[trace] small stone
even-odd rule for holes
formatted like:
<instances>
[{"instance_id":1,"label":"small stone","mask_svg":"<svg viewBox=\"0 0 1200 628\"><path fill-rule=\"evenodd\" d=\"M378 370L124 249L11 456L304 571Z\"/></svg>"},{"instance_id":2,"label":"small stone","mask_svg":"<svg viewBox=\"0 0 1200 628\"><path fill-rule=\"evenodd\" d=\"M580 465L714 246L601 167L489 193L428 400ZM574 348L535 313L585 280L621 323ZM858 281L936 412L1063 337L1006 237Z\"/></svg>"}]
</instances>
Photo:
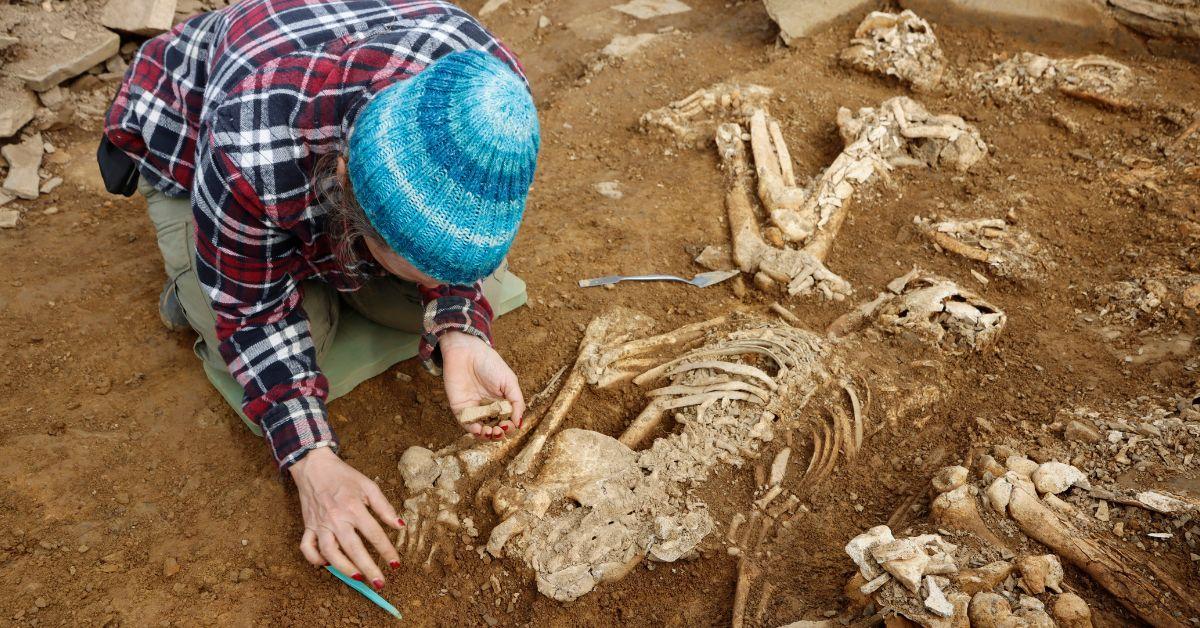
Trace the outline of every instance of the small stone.
<instances>
[{"instance_id":1,"label":"small stone","mask_svg":"<svg viewBox=\"0 0 1200 628\"><path fill-rule=\"evenodd\" d=\"M1088 443L1097 443L1101 441L1103 437L1099 430L1092 426L1077 420L1072 420L1065 428L1064 435L1067 440Z\"/></svg>"},{"instance_id":2,"label":"small stone","mask_svg":"<svg viewBox=\"0 0 1200 628\"><path fill-rule=\"evenodd\" d=\"M43 194L47 194L53 191L63 183L63 178L56 176L48 180L41 185L40 192Z\"/></svg>"},{"instance_id":3,"label":"small stone","mask_svg":"<svg viewBox=\"0 0 1200 628\"><path fill-rule=\"evenodd\" d=\"M163 576L168 578L173 576L179 572L181 568L175 557L167 557L164 561L163 569L162 572Z\"/></svg>"},{"instance_id":4,"label":"small stone","mask_svg":"<svg viewBox=\"0 0 1200 628\"><path fill-rule=\"evenodd\" d=\"M1092 624L1090 609L1085 601L1075 593L1067 592L1056 597L1051 606L1053 618L1061 628L1091 628Z\"/></svg>"},{"instance_id":5,"label":"small stone","mask_svg":"<svg viewBox=\"0 0 1200 628\"><path fill-rule=\"evenodd\" d=\"M619 187L619 183L615 181L603 181L595 184L594 187L600 195L613 200L618 200L623 197L623 193Z\"/></svg>"},{"instance_id":6,"label":"small stone","mask_svg":"<svg viewBox=\"0 0 1200 628\"><path fill-rule=\"evenodd\" d=\"M35 606L40 609L45 608L49 605L49 601L44 597L37 597L34 602Z\"/></svg>"},{"instance_id":7,"label":"small stone","mask_svg":"<svg viewBox=\"0 0 1200 628\"><path fill-rule=\"evenodd\" d=\"M0 81L0 139L12 137L18 133L35 116L38 104L35 96L18 81L4 76Z\"/></svg>"},{"instance_id":8,"label":"small stone","mask_svg":"<svg viewBox=\"0 0 1200 628\"><path fill-rule=\"evenodd\" d=\"M10 209L0 209L0 228L7 229L14 228L18 223L21 215L18 210Z\"/></svg>"},{"instance_id":9,"label":"small stone","mask_svg":"<svg viewBox=\"0 0 1200 628\"><path fill-rule=\"evenodd\" d=\"M237 577L237 582L244 582L250 580L254 577L255 573L252 569L248 568L243 568L238 572Z\"/></svg>"},{"instance_id":10,"label":"small stone","mask_svg":"<svg viewBox=\"0 0 1200 628\"><path fill-rule=\"evenodd\" d=\"M31 200L36 199L39 193L40 179L38 173L43 153L43 142L40 134L33 134L18 144L11 144L3 147L0 151L9 166L9 172L3 183L3 189L20 198Z\"/></svg>"},{"instance_id":11,"label":"small stone","mask_svg":"<svg viewBox=\"0 0 1200 628\"><path fill-rule=\"evenodd\" d=\"M538 24L538 29L545 29L552 25L552 21L547 16L543 15L539 17Z\"/></svg>"},{"instance_id":12,"label":"small stone","mask_svg":"<svg viewBox=\"0 0 1200 628\"><path fill-rule=\"evenodd\" d=\"M925 576L925 585L928 592L927 597L923 600L925 607L934 613L942 617L951 617L954 613L954 605L947 599L936 581L934 576Z\"/></svg>"},{"instance_id":13,"label":"small stone","mask_svg":"<svg viewBox=\"0 0 1200 628\"><path fill-rule=\"evenodd\" d=\"M153 36L167 31L172 28L176 6L176 0L110 0L105 6L101 15L101 23L111 29L143 36Z\"/></svg>"},{"instance_id":14,"label":"small stone","mask_svg":"<svg viewBox=\"0 0 1200 628\"><path fill-rule=\"evenodd\" d=\"M688 5L678 0L633 0L629 2L613 6L612 9L631 16L637 19L644 20L690 11L691 9Z\"/></svg>"}]
</instances>

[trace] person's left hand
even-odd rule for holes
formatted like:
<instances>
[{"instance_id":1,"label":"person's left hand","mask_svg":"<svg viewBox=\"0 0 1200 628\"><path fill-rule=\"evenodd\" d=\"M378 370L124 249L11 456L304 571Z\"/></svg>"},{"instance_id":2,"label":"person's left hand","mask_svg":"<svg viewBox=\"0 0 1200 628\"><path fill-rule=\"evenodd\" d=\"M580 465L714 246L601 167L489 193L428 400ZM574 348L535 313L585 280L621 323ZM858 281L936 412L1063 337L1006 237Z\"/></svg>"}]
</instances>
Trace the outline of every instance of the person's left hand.
<instances>
[{"instance_id":1,"label":"person's left hand","mask_svg":"<svg viewBox=\"0 0 1200 628\"><path fill-rule=\"evenodd\" d=\"M462 426L465 430L479 438L498 440L510 432L520 428L525 407L523 396L516 376L499 354L482 339L462 332L452 331L440 337L438 343L441 351L444 385L451 410L457 415L465 408L492 402L499 399L507 399L514 409L511 418L493 426L474 423Z\"/></svg>"}]
</instances>

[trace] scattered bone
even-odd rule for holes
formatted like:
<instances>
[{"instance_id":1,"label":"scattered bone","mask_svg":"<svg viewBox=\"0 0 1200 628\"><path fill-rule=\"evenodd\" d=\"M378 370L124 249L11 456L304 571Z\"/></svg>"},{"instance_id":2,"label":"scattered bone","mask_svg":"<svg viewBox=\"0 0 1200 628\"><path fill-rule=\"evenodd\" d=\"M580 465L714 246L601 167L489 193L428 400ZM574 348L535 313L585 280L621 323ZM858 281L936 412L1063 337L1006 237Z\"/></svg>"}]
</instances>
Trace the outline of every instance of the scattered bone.
<instances>
[{"instance_id":1,"label":"scattered bone","mask_svg":"<svg viewBox=\"0 0 1200 628\"><path fill-rule=\"evenodd\" d=\"M973 595L981 591L991 591L1001 585L1013 571L1013 564L1006 561L995 561L978 568L961 570L954 577L954 583L957 588L968 595Z\"/></svg>"},{"instance_id":2,"label":"scattered bone","mask_svg":"<svg viewBox=\"0 0 1200 628\"><path fill-rule=\"evenodd\" d=\"M731 622L732 628L741 628L744 624L744 614L752 580L756 578L760 570L743 555L739 560L738 564L737 577Z\"/></svg>"},{"instance_id":3,"label":"scattered bone","mask_svg":"<svg viewBox=\"0 0 1200 628\"><path fill-rule=\"evenodd\" d=\"M1008 601L1000 595L992 592L979 592L972 597L969 607L969 618L972 628L1000 628L1014 624L1011 620L1012 610Z\"/></svg>"},{"instance_id":4,"label":"scattered bone","mask_svg":"<svg viewBox=\"0 0 1200 628\"><path fill-rule=\"evenodd\" d=\"M1009 455L1005 461L1005 466L1011 471L1024 478L1030 478L1040 465L1037 463L1021 455Z\"/></svg>"},{"instance_id":5,"label":"scattered bone","mask_svg":"<svg viewBox=\"0 0 1200 628\"><path fill-rule=\"evenodd\" d=\"M880 293L876 299L841 317L830 326L829 332L836 337L845 335L862 327L873 321L877 327L894 334L910 334L937 344L963 344L977 350L983 350L993 343L1006 324L1006 315L974 293L959 286L950 280L931 274L919 272L906 275L904 281L898 284L889 284L889 289L896 294Z\"/></svg>"},{"instance_id":6,"label":"scattered bone","mask_svg":"<svg viewBox=\"0 0 1200 628\"><path fill-rule=\"evenodd\" d=\"M1034 53L1022 52L986 71L977 73L974 78L974 90L1002 100L1022 98L1056 89L1064 95L1101 105L1125 110L1133 105L1124 97L1134 85L1133 72L1129 67L1101 55L1090 55L1078 58L1055 59Z\"/></svg>"},{"instance_id":7,"label":"scattered bone","mask_svg":"<svg viewBox=\"0 0 1200 628\"><path fill-rule=\"evenodd\" d=\"M506 400L500 400L487 404L465 408L459 412L458 419L459 423L464 425L483 422L486 418L489 425L493 425L509 419L513 412L512 404Z\"/></svg>"},{"instance_id":8,"label":"scattered bone","mask_svg":"<svg viewBox=\"0 0 1200 628\"><path fill-rule=\"evenodd\" d=\"M791 452L790 448L785 447L775 457L771 465L768 484L775 487L781 483L785 475Z\"/></svg>"},{"instance_id":9,"label":"scattered bone","mask_svg":"<svg viewBox=\"0 0 1200 628\"><path fill-rule=\"evenodd\" d=\"M744 85L725 83L717 83L707 88L698 90L686 97L661 108L648 112L641 117L640 126L643 131L650 133L664 134L673 139L681 147L704 147L711 139L719 123L730 121L748 121L754 111L766 108L773 91L769 88L751 84Z\"/></svg>"},{"instance_id":10,"label":"scattered bone","mask_svg":"<svg viewBox=\"0 0 1200 628\"><path fill-rule=\"evenodd\" d=\"M1039 556L1027 556L1016 561L1016 567L1020 575L1019 585L1030 595L1040 595L1048 589L1057 593L1062 593L1061 584L1064 574L1062 566L1057 556L1050 554Z\"/></svg>"},{"instance_id":11,"label":"scattered bone","mask_svg":"<svg viewBox=\"0 0 1200 628\"><path fill-rule=\"evenodd\" d=\"M860 572L865 579L869 581L876 579L883 573L878 563L871 555L871 551L875 546L885 543L889 543L895 540L889 527L885 526L876 526L853 538L845 547L845 551L859 568Z\"/></svg>"},{"instance_id":12,"label":"scattered bone","mask_svg":"<svg viewBox=\"0 0 1200 628\"><path fill-rule=\"evenodd\" d=\"M931 505L931 517L937 524L950 529L972 533L989 544L998 547L1007 546L984 522L978 510L975 497L972 493L975 487L963 485L951 491L940 494Z\"/></svg>"},{"instance_id":13,"label":"scattered bone","mask_svg":"<svg viewBox=\"0 0 1200 628\"><path fill-rule=\"evenodd\" d=\"M1182 613L1183 617L1200 616L1200 600L1152 559L1134 548L1107 535L1094 535L1074 525L1068 517L1047 507L1038 497L1033 485L1027 481L1014 486L1008 509L1010 516L1027 536L1041 543L1080 569L1112 594L1127 609L1151 625L1183 626L1174 613Z\"/></svg>"},{"instance_id":14,"label":"scattered bone","mask_svg":"<svg viewBox=\"0 0 1200 628\"><path fill-rule=\"evenodd\" d=\"M959 466L949 466L943 468L936 474L932 480L932 485L939 493L943 493L954 490L962 486L967 481L968 471L965 467Z\"/></svg>"},{"instance_id":15,"label":"scattered bone","mask_svg":"<svg viewBox=\"0 0 1200 628\"><path fill-rule=\"evenodd\" d=\"M898 14L875 11L867 15L857 28L849 46L840 55L841 61L863 72L895 77L905 83L911 84L916 91L930 91L938 85L944 71L944 58L939 44L929 23L908 9Z\"/></svg>"},{"instance_id":16,"label":"scattered bone","mask_svg":"<svg viewBox=\"0 0 1200 628\"><path fill-rule=\"evenodd\" d=\"M954 605L947 599L939 586L934 576L927 576L925 578L925 586L928 593L923 602L926 607L935 614L942 617L951 617L954 613Z\"/></svg>"},{"instance_id":17,"label":"scattered bone","mask_svg":"<svg viewBox=\"0 0 1200 628\"><path fill-rule=\"evenodd\" d=\"M1043 248L1028 232L1010 225L1002 219L993 218L964 221L944 220L936 222L918 217L914 220L919 229L938 247L954 254L986 264L998 276L1020 279L1036 279L1055 266Z\"/></svg>"},{"instance_id":18,"label":"scattered bone","mask_svg":"<svg viewBox=\"0 0 1200 628\"><path fill-rule=\"evenodd\" d=\"M1076 594L1071 592L1065 592L1055 598L1052 607L1052 615L1060 628L1092 628L1091 611L1086 602Z\"/></svg>"},{"instance_id":19,"label":"scattered bone","mask_svg":"<svg viewBox=\"0 0 1200 628\"><path fill-rule=\"evenodd\" d=\"M1074 466L1055 461L1050 461L1041 465L1032 473L1031 478L1038 491L1043 494L1058 494L1073 486L1089 487L1086 477L1079 469Z\"/></svg>"}]
</instances>

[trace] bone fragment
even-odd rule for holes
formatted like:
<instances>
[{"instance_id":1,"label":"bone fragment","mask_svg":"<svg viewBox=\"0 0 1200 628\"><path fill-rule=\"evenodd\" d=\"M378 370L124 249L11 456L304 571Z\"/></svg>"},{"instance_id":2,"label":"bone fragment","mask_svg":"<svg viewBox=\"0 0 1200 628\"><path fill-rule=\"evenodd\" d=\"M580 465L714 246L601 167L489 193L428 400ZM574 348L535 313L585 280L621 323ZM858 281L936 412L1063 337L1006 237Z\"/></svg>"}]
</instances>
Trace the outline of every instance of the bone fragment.
<instances>
[{"instance_id":1,"label":"bone fragment","mask_svg":"<svg viewBox=\"0 0 1200 628\"><path fill-rule=\"evenodd\" d=\"M1105 535L1094 535L1077 527L1066 517L1043 504L1030 483L1026 482L1014 486L1008 509L1011 517L1026 535L1041 543L1088 575L1108 591L1132 613L1151 625L1181 627L1186 625L1175 617L1177 612L1183 617L1200 616L1200 601L1168 572L1160 567L1155 560L1125 543Z\"/></svg>"},{"instance_id":2,"label":"bone fragment","mask_svg":"<svg viewBox=\"0 0 1200 628\"><path fill-rule=\"evenodd\" d=\"M507 400L499 400L488 404L478 406L468 407L460 411L458 418L459 424L470 424L479 422L488 419L492 419L505 420L512 416L513 410L511 403Z\"/></svg>"},{"instance_id":3,"label":"bone fragment","mask_svg":"<svg viewBox=\"0 0 1200 628\"><path fill-rule=\"evenodd\" d=\"M1086 602L1078 594L1067 592L1056 597L1053 602L1051 614L1060 628L1092 628L1092 613Z\"/></svg>"},{"instance_id":4,"label":"bone fragment","mask_svg":"<svg viewBox=\"0 0 1200 628\"><path fill-rule=\"evenodd\" d=\"M1062 593L1061 584L1064 574L1062 566L1057 556L1049 554L1040 556L1027 556L1020 559L1016 562L1016 567L1020 575L1019 585L1030 595L1040 595L1048 589L1057 593Z\"/></svg>"},{"instance_id":5,"label":"bone fragment","mask_svg":"<svg viewBox=\"0 0 1200 628\"><path fill-rule=\"evenodd\" d=\"M731 623L732 628L740 628L744 625L746 605L753 580L757 578L760 572L759 568L750 562L750 559L743 555L739 560L737 572L737 579L733 604Z\"/></svg>"},{"instance_id":6,"label":"bone fragment","mask_svg":"<svg viewBox=\"0 0 1200 628\"><path fill-rule=\"evenodd\" d=\"M770 470L768 484L775 487L781 483L786 472L791 452L790 448L785 447L776 455L772 462Z\"/></svg>"},{"instance_id":7,"label":"bone fragment","mask_svg":"<svg viewBox=\"0 0 1200 628\"><path fill-rule=\"evenodd\" d=\"M941 494L931 503L931 511L932 519L941 526L974 534L984 541L994 546L1003 548L1007 546L986 524L981 517L976 505L976 498L969 490L974 487L963 485L955 489Z\"/></svg>"}]
</instances>

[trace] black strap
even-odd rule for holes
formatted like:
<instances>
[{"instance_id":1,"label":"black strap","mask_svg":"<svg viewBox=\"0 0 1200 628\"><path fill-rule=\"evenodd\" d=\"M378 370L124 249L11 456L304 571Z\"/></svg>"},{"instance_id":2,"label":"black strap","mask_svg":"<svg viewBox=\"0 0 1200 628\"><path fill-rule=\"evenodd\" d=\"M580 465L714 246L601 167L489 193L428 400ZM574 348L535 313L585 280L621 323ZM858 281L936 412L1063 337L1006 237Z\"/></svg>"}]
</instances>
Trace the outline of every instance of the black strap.
<instances>
[{"instance_id":1,"label":"black strap","mask_svg":"<svg viewBox=\"0 0 1200 628\"><path fill-rule=\"evenodd\" d=\"M97 159L101 175L108 192L129 197L136 191L139 178L137 163L123 151L113 144L106 135L103 135L97 151Z\"/></svg>"}]
</instances>

